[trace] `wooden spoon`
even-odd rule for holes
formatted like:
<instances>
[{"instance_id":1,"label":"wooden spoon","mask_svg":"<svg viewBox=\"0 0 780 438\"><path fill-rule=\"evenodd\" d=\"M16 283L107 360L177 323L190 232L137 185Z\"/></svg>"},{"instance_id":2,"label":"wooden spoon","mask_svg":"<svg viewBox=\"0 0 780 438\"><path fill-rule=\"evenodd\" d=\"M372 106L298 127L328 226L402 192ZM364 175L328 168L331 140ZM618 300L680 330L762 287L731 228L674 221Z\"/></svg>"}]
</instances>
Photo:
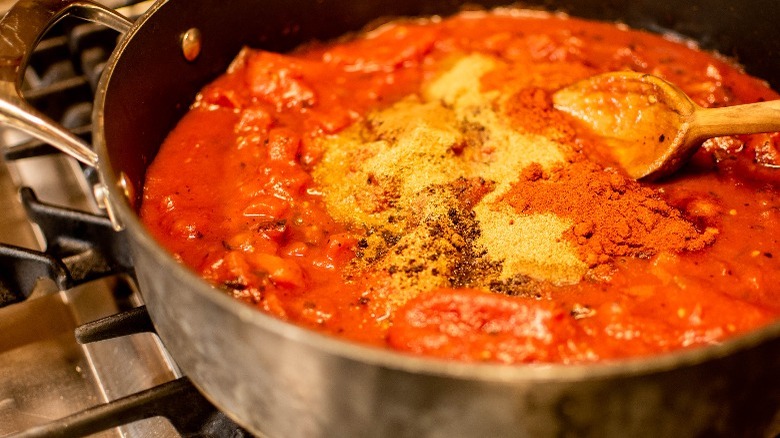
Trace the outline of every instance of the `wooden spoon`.
<instances>
[{"instance_id":1,"label":"wooden spoon","mask_svg":"<svg viewBox=\"0 0 780 438\"><path fill-rule=\"evenodd\" d=\"M724 135L780 131L780 100L718 108L704 108L694 104L685 93L667 81L653 75L626 71L602 74L583 80L556 92L552 97L555 107L584 122L599 136L605 139L616 160L632 178L652 180L671 174L682 166L696 151L704 139Z\"/></svg>"}]
</instances>

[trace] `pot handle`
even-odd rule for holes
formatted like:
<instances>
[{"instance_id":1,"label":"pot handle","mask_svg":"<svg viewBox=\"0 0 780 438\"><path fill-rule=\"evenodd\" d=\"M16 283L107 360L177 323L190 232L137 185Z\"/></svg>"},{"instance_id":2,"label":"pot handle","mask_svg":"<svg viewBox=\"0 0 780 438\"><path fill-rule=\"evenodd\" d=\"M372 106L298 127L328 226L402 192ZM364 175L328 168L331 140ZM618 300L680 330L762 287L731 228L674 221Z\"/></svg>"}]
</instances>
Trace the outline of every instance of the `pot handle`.
<instances>
[{"instance_id":1,"label":"pot handle","mask_svg":"<svg viewBox=\"0 0 780 438\"><path fill-rule=\"evenodd\" d=\"M89 145L61 126L36 110L24 100L21 91L22 78L32 51L46 31L62 18L71 15L101 24L123 33L128 32L133 23L115 11L99 4L85 0L19 0L0 21L0 123L19 129L59 149L63 152L92 167L98 167L98 157Z\"/></svg>"}]
</instances>

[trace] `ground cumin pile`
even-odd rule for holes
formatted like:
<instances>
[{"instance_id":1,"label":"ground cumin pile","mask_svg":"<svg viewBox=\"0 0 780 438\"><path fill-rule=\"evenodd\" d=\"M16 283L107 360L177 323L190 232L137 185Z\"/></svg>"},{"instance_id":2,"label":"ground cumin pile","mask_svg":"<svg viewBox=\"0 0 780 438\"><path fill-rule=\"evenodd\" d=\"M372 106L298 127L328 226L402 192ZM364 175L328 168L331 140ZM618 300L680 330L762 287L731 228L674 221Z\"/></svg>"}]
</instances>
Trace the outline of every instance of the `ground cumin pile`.
<instances>
[{"instance_id":1,"label":"ground cumin pile","mask_svg":"<svg viewBox=\"0 0 780 438\"><path fill-rule=\"evenodd\" d=\"M401 304L419 293L439 287L475 287L512 295L533 294L539 283L568 284L580 281L589 269L621 256L647 257L661 251L698 250L714 241L716 230L699 231L653 191L578 156L573 145L575 132L552 106L548 91L538 86L482 90L480 77L506 67L501 61L483 54L464 57L417 94L375 113L337 135L323 139L324 155L312 173L324 194L328 210L335 219L365 233L349 273L352 278L368 275L385 279L381 290L391 291L396 304Z\"/></svg>"}]
</instances>

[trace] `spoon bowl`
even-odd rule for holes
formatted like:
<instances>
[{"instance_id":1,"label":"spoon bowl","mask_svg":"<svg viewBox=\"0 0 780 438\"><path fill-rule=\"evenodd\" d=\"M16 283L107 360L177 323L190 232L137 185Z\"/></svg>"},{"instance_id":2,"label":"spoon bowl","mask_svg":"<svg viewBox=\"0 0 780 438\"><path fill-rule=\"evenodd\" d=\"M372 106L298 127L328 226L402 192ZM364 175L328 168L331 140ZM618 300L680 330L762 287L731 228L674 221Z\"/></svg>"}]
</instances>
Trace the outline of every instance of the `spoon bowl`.
<instances>
[{"instance_id":1,"label":"spoon bowl","mask_svg":"<svg viewBox=\"0 0 780 438\"><path fill-rule=\"evenodd\" d=\"M694 154L705 139L725 135L780 131L780 100L718 108L704 108L695 104L683 91L660 77L648 74L626 71L601 74L581 81L557 91L552 97L555 108L567 113L581 121L606 142L613 156L628 175L635 179L655 180L673 174Z\"/></svg>"}]
</instances>

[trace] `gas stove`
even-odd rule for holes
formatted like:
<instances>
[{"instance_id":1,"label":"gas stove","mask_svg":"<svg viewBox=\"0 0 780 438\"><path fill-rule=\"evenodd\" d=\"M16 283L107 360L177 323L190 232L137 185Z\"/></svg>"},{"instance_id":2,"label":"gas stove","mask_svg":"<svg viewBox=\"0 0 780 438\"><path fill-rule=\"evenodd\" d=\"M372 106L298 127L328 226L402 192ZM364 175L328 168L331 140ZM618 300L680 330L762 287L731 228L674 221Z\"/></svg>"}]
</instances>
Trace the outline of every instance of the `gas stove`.
<instances>
[{"instance_id":1,"label":"gas stove","mask_svg":"<svg viewBox=\"0 0 780 438\"><path fill-rule=\"evenodd\" d=\"M93 436L109 437L248 436L246 432L213 407L178 369L155 334L134 281L132 267L122 235L115 232L93 198L91 188L97 180L94 172L50 147L13 130L0 128L0 204L4 210L0 218L0 436ZM93 96L101 71L119 36L114 31L76 20L65 19L48 32L33 53L25 77L24 94L29 103L89 141ZM123 1L103 1L132 19L148 8L151 2ZM1 1L0 10L6 10L13 2Z\"/></svg>"}]
</instances>

